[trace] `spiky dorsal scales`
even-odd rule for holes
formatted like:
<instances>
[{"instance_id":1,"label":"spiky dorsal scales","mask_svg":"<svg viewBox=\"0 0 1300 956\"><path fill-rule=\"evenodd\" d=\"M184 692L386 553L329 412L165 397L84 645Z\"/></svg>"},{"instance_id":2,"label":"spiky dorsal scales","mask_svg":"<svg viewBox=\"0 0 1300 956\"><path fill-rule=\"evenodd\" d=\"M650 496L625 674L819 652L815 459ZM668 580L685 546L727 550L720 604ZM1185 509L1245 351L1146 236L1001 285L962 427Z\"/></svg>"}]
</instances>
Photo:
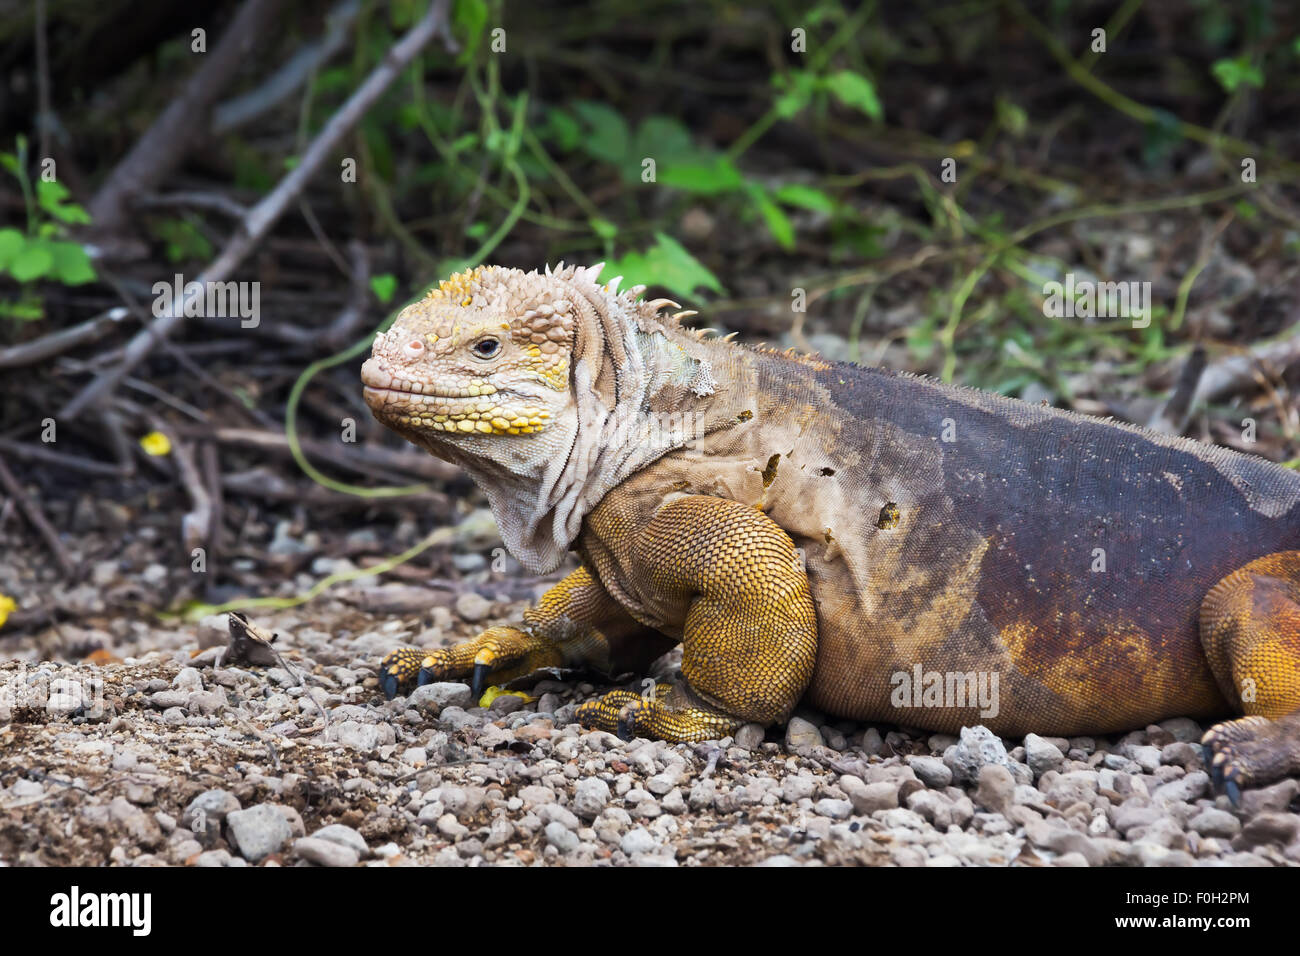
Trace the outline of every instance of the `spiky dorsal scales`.
<instances>
[{"instance_id":1,"label":"spiky dorsal scales","mask_svg":"<svg viewBox=\"0 0 1300 956\"><path fill-rule=\"evenodd\" d=\"M453 274L428 291L426 301L463 307L493 309L509 317L510 332L519 341L549 351L571 340L574 329L571 296L565 297L564 286L573 286L574 295L596 293L608 303L615 303L643 332L680 330L682 320L698 313L682 310L681 304L664 297L641 302L646 286L638 284L619 292L618 287L622 277L614 277L602 286L598 282L604 262L585 267L561 263L531 272L496 266L481 266Z\"/></svg>"}]
</instances>

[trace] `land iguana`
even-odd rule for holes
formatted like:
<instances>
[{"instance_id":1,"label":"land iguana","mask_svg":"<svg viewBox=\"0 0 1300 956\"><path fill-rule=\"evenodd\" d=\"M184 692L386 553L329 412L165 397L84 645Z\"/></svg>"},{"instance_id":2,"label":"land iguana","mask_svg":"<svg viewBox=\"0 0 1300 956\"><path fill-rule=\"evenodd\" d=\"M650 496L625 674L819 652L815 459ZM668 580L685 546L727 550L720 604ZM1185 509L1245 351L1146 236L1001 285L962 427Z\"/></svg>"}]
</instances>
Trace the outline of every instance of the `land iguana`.
<instances>
[{"instance_id":1,"label":"land iguana","mask_svg":"<svg viewBox=\"0 0 1300 956\"><path fill-rule=\"evenodd\" d=\"M388 697L428 680L469 679L476 691L549 666L585 667L607 673L641 671L676 643L683 645L680 679L649 694L617 689L578 708L580 723L619 734L682 741L722 738L748 722L783 723L800 700L832 715L946 731L981 722L1001 735L1106 733L1139 727L1176 715L1206 718L1245 714L1212 727L1202 739L1214 778L1232 793L1300 770L1300 474L1229 449L895 372L748 347L682 327L678 304L596 281L602 266L540 272L488 266L455 275L400 313L362 368L365 398L377 419L428 452L463 467L486 494L508 549L534 573L551 572L572 549L582 563L513 626L498 626L450 649L398 649L381 662L381 684ZM932 673L998 676L996 715L975 701L900 694L897 675Z\"/></svg>"}]
</instances>

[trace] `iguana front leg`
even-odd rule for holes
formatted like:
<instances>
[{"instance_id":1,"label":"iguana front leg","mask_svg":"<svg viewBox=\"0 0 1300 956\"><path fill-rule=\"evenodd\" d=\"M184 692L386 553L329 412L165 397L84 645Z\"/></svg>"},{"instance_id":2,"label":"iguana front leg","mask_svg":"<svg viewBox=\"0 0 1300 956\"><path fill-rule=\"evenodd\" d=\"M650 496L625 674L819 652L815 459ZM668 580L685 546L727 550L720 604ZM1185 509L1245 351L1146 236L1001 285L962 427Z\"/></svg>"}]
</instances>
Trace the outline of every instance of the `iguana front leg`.
<instances>
[{"instance_id":1,"label":"iguana front leg","mask_svg":"<svg viewBox=\"0 0 1300 956\"><path fill-rule=\"evenodd\" d=\"M477 637L448 648L432 650L401 648L387 654L380 665L380 685L388 698L422 684L447 680L469 680L476 699L491 684L503 684L547 667L587 668L604 673L644 668L671 645L670 641L634 620L584 568L577 569L545 593L537 605L524 613L522 627L500 626L489 628Z\"/></svg>"},{"instance_id":2,"label":"iguana front leg","mask_svg":"<svg viewBox=\"0 0 1300 956\"><path fill-rule=\"evenodd\" d=\"M1239 701L1246 717L1214 725L1202 739L1215 783L1224 787L1235 805L1242 787L1263 784L1300 771L1300 550L1269 554L1253 561L1221 580L1205 597L1200 612L1202 644L1221 690L1230 701Z\"/></svg>"},{"instance_id":3,"label":"iguana front leg","mask_svg":"<svg viewBox=\"0 0 1300 956\"><path fill-rule=\"evenodd\" d=\"M629 544L625 567L641 579L638 589L672 622L680 622L683 639L682 680L665 693L642 697L621 690L579 707L578 718L584 725L618 733L621 737L646 736L677 742L721 738L748 722L770 724L785 720L807 687L813 675L817 642L817 621L808 581L791 539L770 517L747 505L711 496L686 496L662 507Z\"/></svg>"}]
</instances>

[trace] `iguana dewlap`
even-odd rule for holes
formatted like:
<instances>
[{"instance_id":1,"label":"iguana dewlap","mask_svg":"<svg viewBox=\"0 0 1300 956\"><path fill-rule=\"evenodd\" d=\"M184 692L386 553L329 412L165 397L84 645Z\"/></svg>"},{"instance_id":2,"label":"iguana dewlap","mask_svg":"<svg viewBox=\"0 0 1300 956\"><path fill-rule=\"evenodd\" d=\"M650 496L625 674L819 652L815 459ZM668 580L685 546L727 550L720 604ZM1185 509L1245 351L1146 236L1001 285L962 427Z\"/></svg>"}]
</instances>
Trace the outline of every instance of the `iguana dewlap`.
<instances>
[{"instance_id":1,"label":"iguana dewlap","mask_svg":"<svg viewBox=\"0 0 1300 956\"><path fill-rule=\"evenodd\" d=\"M1227 780L1258 782L1300 769L1300 513L1300 475L1263 460L1216 447L903 374L747 348L683 329L661 301L637 302L641 290L596 284L599 267L538 273L489 266L453 277L402 313L363 367L366 400L379 420L435 455L463 466L486 492L510 551L536 572L552 570L572 547L583 562L514 627L498 627L450 650L399 650L384 661L382 680L389 695L418 679L472 678L481 688L551 665L585 665L610 673L642 668L676 641L683 644L682 678L652 694L616 691L580 709L583 723L622 733L684 741L722 737L747 722L780 723L801 698L830 714L949 731L980 722L999 733L1065 735L1126 730L1172 716L1258 715L1214 727L1205 740Z\"/></svg>"}]
</instances>

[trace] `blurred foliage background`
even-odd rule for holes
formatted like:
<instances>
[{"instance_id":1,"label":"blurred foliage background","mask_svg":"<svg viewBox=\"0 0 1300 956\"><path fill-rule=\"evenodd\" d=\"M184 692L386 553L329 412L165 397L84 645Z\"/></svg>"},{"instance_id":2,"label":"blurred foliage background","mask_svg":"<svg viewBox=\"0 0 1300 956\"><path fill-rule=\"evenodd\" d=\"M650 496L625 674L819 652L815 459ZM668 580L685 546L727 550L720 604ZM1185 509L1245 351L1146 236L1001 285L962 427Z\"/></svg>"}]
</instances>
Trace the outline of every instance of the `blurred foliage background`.
<instances>
[{"instance_id":1,"label":"blurred foliage background","mask_svg":"<svg viewBox=\"0 0 1300 956\"><path fill-rule=\"evenodd\" d=\"M609 271L709 306L708 323L878 361L887 342L907 346L896 360L1013 394L1035 381L1068 399L1071 374L1104 357L1132 372L1165 355L1184 315L1134 336L1098 323L1044 321L1036 285L1065 271L1154 281L1167 320L1180 278L1197 259L1196 220L1235 210L1219 241L1282 267L1300 251L1294 203L1300 91L1300 8L1267 0L1154 2L712 3L535 4L456 0L451 14L459 53L429 47L364 118L342 152L358 161L356 185L317 176L307 200L326 240L364 239L376 265L371 287L384 305L470 263L489 260L531 267L563 258L610 261ZM11 4L3 24L5 219L0 265L10 281L3 303L9 340L36 332L11 321L65 323L85 313L96 272L66 236L87 221L82 202L161 110L194 65L190 32L198 25L217 35L237 4L48 2L48 118L43 124L35 98L34 4ZM203 141L174 144L187 158L168 188L218 192L247 205L263 194L425 7L415 0L337 4L332 15L347 17L343 44L276 104L229 130L229 106L328 32L330 7L320 3L283 3L270 33L257 37ZM195 271L214 255L230 219L205 209L142 211L130 226L154 272ZM341 256L321 241L315 261L280 261L272 241L257 266L276 316L306 325ZM1264 285L1216 304L1208 333L1237 340L1277 331L1294 305L1286 288ZM1122 210L1021 234L1061 211L1161 197L1186 199L1144 218L1123 217ZM1198 203L1195 195L1238 182L1243 154L1257 160L1259 182L1277 191L1263 204L1251 191ZM59 182L41 183L31 174L38 138L59 162ZM275 237L312 240L305 216L286 216ZM791 287L812 292L807 320L796 318L789 302ZM940 181L944 158L954 159L955 182ZM1093 52L1095 29L1105 29L1106 52Z\"/></svg>"},{"instance_id":2,"label":"blurred foliage background","mask_svg":"<svg viewBox=\"0 0 1300 956\"><path fill-rule=\"evenodd\" d=\"M449 9L451 42L431 42L368 111L233 277L261 282L261 325L190 321L142 363L112 403L68 423L68 449L117 462L119 478L159 455L122 444L175 419L180 436L217 422L278 429L302 400L298 431L332 440L342 416L361 421L363 445L392 443L368 418L356 384L359 342L402 303L451 271L483 261L533 268L561 260L594 262L701 312L698 324L830 357L914 370L1023 397L1146 422L1159 409L1198 346L1214 361L1291 338L1300 305L1300 5L1269 0L922 0L918 2L637 2L545 3L456 0ZM177 154L165 180L130 196L129 215L107 227L94 216L96 192L200 65L193 31L204 30L210 50L245 4L125 0L7 2L0 46L0 439L34 441L43 418L120 357L122 342L140 328L138 312L39 362L5 362L5 351L40 341L132 300L149 301L152 283L197 275L238 231L241 217L294 167L307 145L427 8L421 0L274 3L269 26L251 37L195 134L164 145ZM1290 460L1300 448L1291 376L1281 360L1195 414L1188 433L1238 445L1242 408L1261 418L1256 452ZM1045 316L1043 284L1070 273L1083 280L1151 282L1154 321ZM57 163L56 182L40 178L45 159Z\"/></svg>"}]
</instances>

